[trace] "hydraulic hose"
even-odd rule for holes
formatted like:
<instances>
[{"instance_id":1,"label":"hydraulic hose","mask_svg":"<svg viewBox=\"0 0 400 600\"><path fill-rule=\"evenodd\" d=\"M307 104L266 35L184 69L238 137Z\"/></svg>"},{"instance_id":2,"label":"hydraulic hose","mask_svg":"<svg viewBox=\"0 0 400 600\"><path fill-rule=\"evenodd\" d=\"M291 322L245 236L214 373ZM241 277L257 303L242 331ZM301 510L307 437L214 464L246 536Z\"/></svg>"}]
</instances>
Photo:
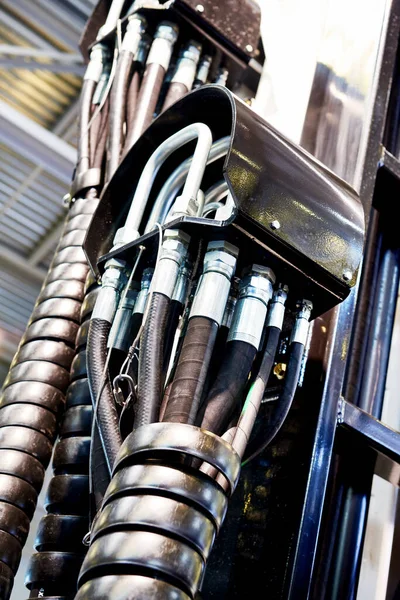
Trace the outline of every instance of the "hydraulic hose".
<instances>
[{"instance_id":1,"label":"hydraulic hose","mask_svg":"<svg viewBox=\"0 0 400 600\"><path fill-rule=\"evenodd\" d=\"M126 32L124 36L111 91L110 100L110 128L108 154L108 167L107 180L111 179L120 162L120 156L123 145L123 130L125 121L126 103L133 60L138 49L141 37L144 32L145 23L144 19L136 15L129 18Z\"/></svg>"},{"instance_id":2,"label":"hydraulic hose","mask_svg":"<svg viewBox=\"0 0 400 600\"><path fill-rule=\"evenodd\" d=\"M288 414L294 398L298 383L304 349L304 345L297 342L293 342L290 347L290 353L285 377L282 391L276 404L270 420L262 432L262 443L257 445L251 442L247 446L243 464L247 464L251 460L261 453L274 439L281 428Z\"/></svg>"},{"instance_id":3,"label":"hydraulic hose","mask_svg":"<svg viewBox=\"0 0 400 600\"><path fill-rule=\"evenodd\" d=\"M179 58L171 81L168 90L161 112L163 112L191 90L195 78L197 65L200 57L201 46L194 41L190 41L185 47L181 53Z\"/></svg>"},{"instance_id":4,"label":"hydraulic hose","mask_svg":"<svg viewBox=\"0 0 400 600\"><path fill-rule=\"evenodd\" d=\"M163 363L163 343L166 327L170 302L169 298L163 294L157 292L153 292L150 303L149 312L144 327L141 339L141 347L139 359L138 398L137 409L135 419L135 428L156 422L158 419L161 402Z\"/></svg>"},{"instance_id":5,"label":"hydraulic hose","mask_svg":"<svg viewBox=\"0 0 400 600\"><path fill-rule=\"evenodd\" d=\"M228 343L226 347L224 359L215 381L206 399L206 408L201 427L218 435L222 435L226 430L236 407L243 394L257 350L254 345L241 341L235 340Z\"/></svg>"},{"instance_id":6,"label":"hydraulic hose","mask_svg":"<svg viewBox=\"0 0 400 600\"><path fill-rule=\"evenodd\" d=\"M163 422L188 423L194 423L200 403L209 366L218 330L218 323L211 319L204 317L193 317L189 322L171 389L168 403L164 412Z\"/></svg>"},{"instance_id":7,"label":"hydraulic hose","mask_svg":"<svg viewBox=\"0 0 400 600\"><path fill-rule=\"evenodd\" d=\"M96 411L96 417L101 439L103 440L106 457L110 472L111 472L117 454L122 442L122 440L119 429L119 419L111 387L106 370L107 344L108 337L110 330L110 323L104 319L93 318L90 322L88 335L87 352L88 377L93 406Z\"/></svg>"},{"instance_id":8,"label":"hydraulic hose","mask_svg":"<svg viewBox=\"0 0 400 600\"><path fill-rule=\"evenodd\" d=\"M168 68L172 53L172 50L177 38L177 28L174 24L167 22L162 22L158 27L146 62L146 66L138 96L135 117L127 136L124 151L124 155L128 152L146 128L150 125L155 111L165 74Z\"/></svg>"},{"instance_id":9,"label":"hydraulic hose","mask_svg":"<svg viewBox=\"0 0 400 600\"><path fill-rule=\"evenodd\" d=\"M255 381L250 390L241 414L232 444L240 456L244 455L246 449L246 454L243 465L263 451L275 437L281 428L287 416L293 401L299 380L302 359L308 335L309 320L311 315L312 305L310 301L304 300L298 303L296 320L291 335L288 363L282 391L278 399L271 418L262 434L263 438L261 444L257 442L252 442L247 446L250 435L264 392L268 378L267 369L272 367L273 361L272 357L274 341L277 335L275 329L280 329L282 316L279 321L272 315L270 323L270 331L267 340L267 348L271 348L270 352L265 352L260 370L260 375ZM277 301L274 306L279 308ZM278 290L281 295L284 290Z\"/></svg>"},{"instance_id":10,"label":"hydraulic hose","mask_svg":"<svg viewBox=\"0 0 400 600\"><path fill-rule=\"evenodd\" d=\"M82 90L80 100L79 127L78 150L77 169L77 173L86 172L89 168L90 160L89 125L91 113L91 107L92 99L96 86L97 82L91 79L84 79L82 86Z\"/></svg>"}]
</instances>

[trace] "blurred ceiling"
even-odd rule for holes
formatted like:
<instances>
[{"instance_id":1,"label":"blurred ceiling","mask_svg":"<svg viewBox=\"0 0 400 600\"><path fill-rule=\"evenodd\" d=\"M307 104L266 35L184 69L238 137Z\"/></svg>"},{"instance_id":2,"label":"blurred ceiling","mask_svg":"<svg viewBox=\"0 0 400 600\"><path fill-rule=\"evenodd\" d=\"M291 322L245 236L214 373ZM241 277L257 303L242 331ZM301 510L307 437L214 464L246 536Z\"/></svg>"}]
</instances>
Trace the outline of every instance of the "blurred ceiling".
<instances>
[{"instance_id":1,"label":"blurred ceiling","mask_svg":"<svg viewBox=\"0 0 400 600\"><path fill-rule=\"evenodd\" d=\"M78 98L84 66L78 48L78 39L97 0L0 0L0 383L5 376L19 340L24 331L37 295L55 249L64 215L63 196L67 193L75 160L76 123L78 107Z\"/></svg>"}]
</instances>

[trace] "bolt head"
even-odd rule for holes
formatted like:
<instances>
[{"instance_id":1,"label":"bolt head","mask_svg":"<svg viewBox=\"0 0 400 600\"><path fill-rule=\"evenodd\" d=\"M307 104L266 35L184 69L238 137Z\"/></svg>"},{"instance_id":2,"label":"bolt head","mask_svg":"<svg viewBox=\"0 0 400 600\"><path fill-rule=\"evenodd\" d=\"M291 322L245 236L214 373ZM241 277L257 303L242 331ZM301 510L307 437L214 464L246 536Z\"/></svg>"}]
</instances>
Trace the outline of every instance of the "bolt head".
<instances>
[{"instance_id":1,"label":"bolt head","mask_svg":"<svg viewBox=\"0 0 400 600\"><path fill-rule=\"evenodd\" d=\"M274 272L268 267L262 266L264 265L253 264L251 268L251 274L252 274L264 277L268 279L274 286L276 279Z\"/></svg>"},{"instance_id":2,"label":"bolt head","mask_svg":"<svg viewBox=\"0 0 400 600\"><path fill-rule=\"evenodd\" d=\"M248 53L252 53L254 49L252 45L251 44L247 44L245 48Z\"/></svg>"},{"instance_id":3,"label":"bolt head","mask_svg":"<svg viewBox=\"0 0 400 600\"><path fill-rule=\"evenodd\" d=\"M205 9L203 5L202 4L198 4L197 6L196 4L196 11L199 13L203 13Z\"/></svg>"},{"instance_id":4,"label":"bolt head","mask_svg":"<svg viewBox=\"0 0 400 600\"><path fill-rule=\"evenodd\" d=\"M279 363L274 367L273 372L277 379L280 380L284 379L286 373L287 365L284 363Z\"/></svg>"},{"instance_id":5,"label":"bolt head","mask_svg":"<svg viewBox=\"0 0 400 600\"><path fill-rule=\"evenodd\" d=\"M279 221L277 220L275 220L270 223L270 228L273 230L279 230L281 226Z\"/></svg>"},{"instance_id":6,"label":"bolt head","mask_svg":"<svg viewBox=\"0 0 400 600\"><path fill-rule=\"evenodd\" d=\"M190 236L186 233L179 229L167 229L164 233L164 240L173 240L178 241L185 245L186 246L188 246L190 241Z\"/></svg>"},{"instance_id":7,"label":"bolt head","mask_svg":"<svg viewBox=\"0 0 400 600\"><path fill-rule=\"evenodd\" d=\"M224 240L218 240L214 241L210 241L207 246L207 252L216 251L223 251L228 253L237 258L239 251L237 247L230 243Z\"/></svg>"},{"instance_id":8,"label":"bolt head","mask_svg":"<svg viewBox=\"0 0 400 600\"><path fill-rule=\"evenodd\" d=\"M349 270L345 270L343 273L342 277L346 282L351 281L352 277L352 272Z\"/></svg>"}]
</instances>

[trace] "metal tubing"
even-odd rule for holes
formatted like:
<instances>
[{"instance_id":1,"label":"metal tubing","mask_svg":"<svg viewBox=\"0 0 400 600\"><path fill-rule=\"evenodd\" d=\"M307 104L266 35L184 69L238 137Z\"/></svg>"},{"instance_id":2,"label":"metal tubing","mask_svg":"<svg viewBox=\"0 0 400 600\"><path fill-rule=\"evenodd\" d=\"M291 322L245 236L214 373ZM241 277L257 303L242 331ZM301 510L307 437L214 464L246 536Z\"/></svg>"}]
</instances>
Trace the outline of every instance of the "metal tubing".
<instances>
[{"instance_id":1,"label":"metal tubing","mask_svg":"<svg viewBox=\"0 0 400 600\"><path fill-rule=\"evenodd\" d=\"M168 138L157 148L148 161L139 180L124 227L116 233L114 244L127 243L135 239L139 234L139 230L150 192L155 178L160 168L165 161L173 152L187 143L197 138L197 144L182 193L182 197L187 204L195 204L212 143L212 135L210 129L204 123L195 123L186 127Z\"/></svg>"},{"instance_id":2,"label":"metal tubing","mask_svg":"<svg viewBox=\"0 0 400 600\"><path fill-rule=\"evenodd\" d=\"M148 221L145 229L145 233L151 231L156 223L163 224L179 191L183 185L186 177L188 173L194 157L192 156L185 160L171 175L166 181L161 190L154 204ZM225 156L229 148L230 136L227 136L218 140L212 144L207 161L207 165Z\"/></svg>"}]
</instances>

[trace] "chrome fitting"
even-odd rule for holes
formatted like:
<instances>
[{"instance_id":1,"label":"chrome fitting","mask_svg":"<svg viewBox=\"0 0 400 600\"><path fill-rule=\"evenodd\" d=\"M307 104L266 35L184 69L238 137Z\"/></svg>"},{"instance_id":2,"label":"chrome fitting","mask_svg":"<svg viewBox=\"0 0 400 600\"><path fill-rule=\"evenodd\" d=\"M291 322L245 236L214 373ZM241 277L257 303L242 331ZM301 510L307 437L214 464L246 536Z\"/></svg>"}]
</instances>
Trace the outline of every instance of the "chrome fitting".
<instances>
[{"instance_id":1,"label":"chrome fitting","mask_svg":"<svg viewBox=\"0 0 400 600\"><path fill-rule=\"evenodd\" d=\"M217 78L216 76L215 84L223 86L227 86L226 85L228 79L229 73L228 69L224 68L220 68L218 71Z\"/></svg>"},{"instance_id":2,"label":"chrome fitting","mask_svg":"<svg viewBox=\"0 0 400 600\"><path fill-rule=\"evenodd\" d=\"M291 334L290 343L297 342L305 346L307 341L309 327L309 323L313 307L312 303L309 300L303 299L296 304L296 314L295 323L292 330Z\"/></svg>"},{"instance_id":3,"label":"chrome fitting","mask_svg":"<svg viewBox=\"0 0 400 600\"><path fill-rule=\"evenodd\" d=\"M195 41L191 40L184 48L179 57L174 74L171 80L171 83L180 83L186 86L187 90L191 90L195 78L197 65L200 57L201 49L201 45Z\"/></svg>"},{"instance_id":4,"label":"chrome fitting","mask_svg":"<svg viewBox=\"0 0 400 600\"><path fill-rule=\"evenodd\" d=\"M99 82L101 76L103 71L103 65L108 61L109 55L109 51L103 44L99 43L94 45L91 51L89 63L87 67L86 71L84 75L84 80L91 80L97 82Z\"/></svg>"},{"instance_id":5,"label":"chrome fitting","mask_svg":"<svg viewBox=\"0 0 400 600\"><path fill-rule=\"evenodd\" d=\"M106 264L106 268L102 278L102 284L93 311L92 318L95 318L108 321L110 323L112 323L117 309L121 290L128 280L125 272L126 262L115 259L111 259Z\"/></svg>"},{"instance_id":6,"label":"chrome fitting","mask_svg":"<svg viewBox=\"0 0 400 600\"><path fill-rule=\"evenodd\" d=\"M103 99L105 92L107 88L110 76L111 70L111 64L108 60L104 65L101 75L93 95L92 103L95 105L100 105Z\"/></svg>"},{"instance_id":7,"label":"chrome fitting","mask_svg":"<svg viewBox=\"0 0 400 600\"><path fill-rule=\"evenodd\" d=\"M140 287L137 282L133 281L130 287L124 297L122 297L115 315L110 332L108 342L108 347L112 346L113 348L125 351L127 351L131 341L129 338L130 328L133 311Z\"/></svg>"},{"instance_id":8,"label":"chrome fitting","mask_svg":"<svg viewBox=\"0 0 400 600\"><path fill-rule=\"evenodd\" d=\"M219 326L221 325L230 289L230 283L235 271L237 258L239 251L237 247L225 241L213 241L208 244L204 260L203 272L200 278L190 313L189 318L196 316L201 316L209 318L217 322Z\"/></svg>"},{"instance_id":9,"label":"chrome fitting","mask_svg":"<svg viewBox=\"0 0 400 600\"><path fill-rule=\"evenodd\" d=\"M145 18L137 14L129 16L127 27L123 38L121 47L121 51L126 50L130 52L135 55L138 50L139 45L141 38L145 31L147 26L147 22Z\"/></svg>"},{"instance_id":10,"label":"chrome fitting","mask_svg":"<svg viewBox=\"0 0 400 600\"><path fill-rule=\"evenodd\" d=\"M178 27L174 24L167 21L162 21L159 25L155 33L154 39L149 52L146 64L156 63L160 65L167 71L171 58L173 47L177 39L179 31Z\"/></svg>"},{"instance_id":11,"label":"chrome fitting","mask_svg":"<svg viewBox=\"0 0 400 600\"><path fill-rule=\"evenodd\" d=\"M148 35L144 34L141 39L136 53L134 57L134 61L139 63L143 66L145 64L151 43L151 37Z\"/></svg>"},{"instance_id":12,"label":"chrome fitting","mask_svg":"<svg viewBox=\"0 0 400 600\"><path fill-rule=\"evenodd\" d=\"M231 327L234 312L237 301L238 291L238 287L240 282L240 278L234 278L229 295L227 301L222 321L221 326L229 328Z\"/></svg>"},{"instance_id":13,"label":"chrome fitting","mask_svg":"<svg viewBox=\"0 0 400 600\"><path fill-rule=\"evenodd\" d=\"M207 83L208 76L210 69L212 61L212 57L210 55L206 55L201 58L199 66L197 71L196 78L197 82L200 82L201 86Z\"/></svg>"},{"instance_id":14,"label":"chrome fitting","mask_svg":"<svg viewBox=\"0 0 400 600\"><path fill-rule=\"evenodd\" d=\"M150 288L151 283L154 272L154 268L146 268L143 272L141 282L141 288L139 292L134 306L133 313L137 313L144 314L146 306Z\"/></svg>"},{"instance_id":15,"label":"chrome fitting","mask_svg":"<svg viewBox=\"0 0 400 600\"><path fill-rule=\"evenodd\" d=\"M287 298L288 291L288 287L285 285L278 288L274 293L269 305L267 317L266 322L266 327L275 327L282 330L283 323L285 310L285 305Z\"/></svg>"},{"instance_id":16,"label":"chrome fitting","mask_svg":"<svg viewBox=\"0 0 400 600\"><path fill-rule=\"evenodd\" d=\"M250 273L243 278L239 286L239 295L227 341L234 341L234 340L246 342L252 345L258 350L259 348L268 307L268 303L273 293L273 285L275 282L275 276L272 270L266 267L259 265L253 265Z\"/></svg>"},{"instance_id":17,"label":"chrome fitting","mask_svg":"<svg viewBox=\"0 0 400 600\"><path fill-rule=\"evenodd\" d=\"M156 267L153 284L153 292L161 293L170 298L172 297L177 280L179 270L186 256L190 240L190 236L182 231L173 229L167 229L164 233L164 239L161 251L161 255Z\"/></svg>"},{"instance_id":18,"label":"chrome fitting","mask_svg":"<svg viewBox=\"0 0 400 600\"><path fill-rule=\"evenodd\" d=\"M191 263L186 259L182 264L178 272L178 276L172 297L172 300L176 301L183 305L185 304L188 292L189 283L192 272L192 267Z\"/></svg>"}]
</instances>

